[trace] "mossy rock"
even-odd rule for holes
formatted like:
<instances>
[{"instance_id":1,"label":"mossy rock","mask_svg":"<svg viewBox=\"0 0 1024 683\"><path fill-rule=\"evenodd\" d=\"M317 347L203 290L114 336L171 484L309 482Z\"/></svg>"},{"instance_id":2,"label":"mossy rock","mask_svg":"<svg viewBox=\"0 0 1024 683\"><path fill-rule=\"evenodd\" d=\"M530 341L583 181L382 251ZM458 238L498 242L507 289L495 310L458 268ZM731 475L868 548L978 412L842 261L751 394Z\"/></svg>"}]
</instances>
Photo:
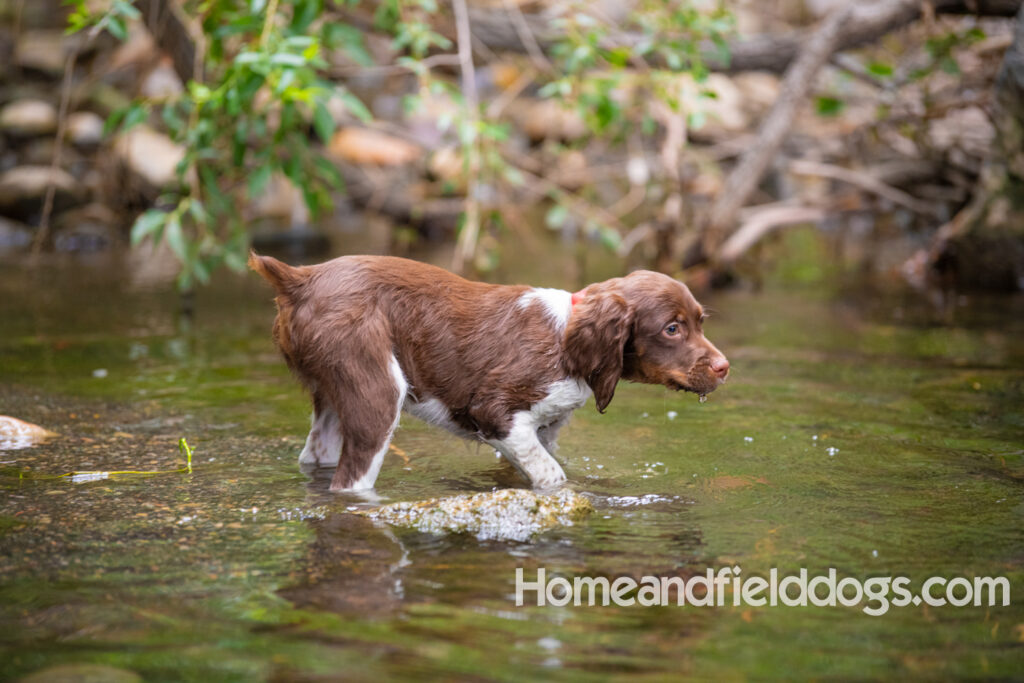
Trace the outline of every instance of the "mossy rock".
<instances>
[{"instance_id":1,"label":"mossy rock","mask_svg":"<svg viewBox=\"0 0 1024 683\"><path fill-rule=\"evenodd\" d=\"M516 489L505 489L496 491L417 501L395 503L359 513L372 519L398 526L410 527L428 533L471 533L481 540L501 540L524 541L543 531L560 526L570 526L594 510L588 498L565 488L553 494L538 494L528 490Z\"/></svg>"}]
</instances>

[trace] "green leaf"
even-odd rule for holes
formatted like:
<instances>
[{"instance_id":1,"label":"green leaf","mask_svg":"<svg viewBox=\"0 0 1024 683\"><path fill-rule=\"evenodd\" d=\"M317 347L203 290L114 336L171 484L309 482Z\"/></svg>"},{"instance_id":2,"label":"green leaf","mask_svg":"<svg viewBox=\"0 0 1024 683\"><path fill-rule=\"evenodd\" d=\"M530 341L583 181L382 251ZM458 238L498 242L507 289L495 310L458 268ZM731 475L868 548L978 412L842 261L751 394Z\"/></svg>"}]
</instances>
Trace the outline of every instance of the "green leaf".
<instances>
[{"instance_id":1,"label":"green leaf","mask_svg":"<svg viewBox=\"0 0 1024 683\"><path fill-rule=\"evenodd\" d=\"M288 53L276 53L270 57L270 63L274 65L296 67L305 66L306 60L300 55Z\"/></svg>"},{"instance_id":2,"label":"green leaf","mask_svg":"<svg viewBox=\"0 0 1024 683\"><path fill-rule=\"evenodd\" d=\"M109 15L106 27L110 34L114 36L118 40L123 42L127 37L127 29L123 19L113 15Z\"/></svg>"},{"instance_id":3,"label":"green leaf","mask_svg":"<svg viewBox=\"0 0 1024 683\"><path fill-rule=\"evenodd\" d=\"M952 75L959 75L961 71L957 62L952 56L946 56L940 60L939 65L943 72Z\"/></svg>"},{"instance_id":4,"label":"green leaf","mask_svg":"<svg viewBox=\"0 0 1024 683\"><path fill-rule=\"evenodd\" d=\"M282 45L291 49L303 50L316 44L316 41L313 37L304 35L298 35L294 36L289 36L282 41Z\"/></svg>"},{"instance_id":5,"label":"green leaf","mask_svg":"<svg viewBox=\"0 0 1024 683\"><path fill-rule=\"evenodd\" d=\"M631 50L627 47L618 47L607 51L605 55L606 60L615 67L622 68L628 64L631 56Z\"/></svg>"},{"instance_id":6,"label":"green leaf","mask_svg":"<svg viewBox=\"0 0 1024 683\"><path fill-rule=\"evenodd\" d=\"M168 215L166 212L156 209L150 209L137 217L131 229L130 242L132 246L136 246L147 237L150 236L163 226Z\"/></svg>"},{"instance_id":7,"label":"green leaf","mask_svg":"<svg viewBox=\"0 0 1024 683\"><path fill-rule=\"evenodd\" d=\"M224 262L227 267L236 272L245 272L247 265L246 266L247 245L242 242L241 249L232 249L230 244L224 254Z\"/></svg>"},{"instance_id":8,"label":"green leaf","mask_svg":"<svg viewBox=\"0 0 1024 683\"><path fill-rule=\"evenodd\" d=\"M548 211L545 217L545 224L550 228L554 230L561 229L567 222L569 215L569 211L563 204L554 204Z\"/></svg>"},{"instance_id":9,"label":"green leaf","mask_svg":"<svg viewBox=\"0 0 1024 683\"><path fill-rule=\"evenodd\" d=\"M313 123L314 129L324 144L328 144L330 141L335 129L335 123L333 118L322 101L317 101L314 107Z\"/></svg>"},{"instance_id":10,"label":"green leaf","mask_svg":"<svg viewBox=\"0 0 1024 683\"><path fill-rule=\"evenodd\" d=\"M370 111L360 99L350 92L346 90L340 90L338 95L348 111L361 121L367 123L373 120L373 116Z\"/></svg>"},{"instance_id":11,"label":"green leaf","mask_svg":"<svg viewBox=\"0 0 1024 683\"><path fill-rule=\"evenodd\" d=\"M296 33L305 33L309 26L321 13L323 8L323 4L322 0L303 0L295 3L290 30Z\"/></svg>"},{"instance_id":12,"label":"green leaf","mask_svg":"<svg viewBox=\"0 0 1024 683\"><path fill-rule=\"evenodd\" d=\"M317 156L314 160L314 165L317 171L318 176L334 188L340 190L344 188L344 180L338 168L330 161L322 157Z\"/></svg>"},{"instance_id":13,"label":"green leaf","mask_svg":"<svg viewBox=\"0 0 1024 683\"><path fill-rule=\"evenodd\" d=\"M615 229L605 226L598 226L597 231L600 243L608 249L614 251L618 249L621 245L622 241L621 235Z\"/></svg>"},{"instance_id":14,"label":"green leaf","mask_svg":"<svg viewBox=\"0 0 1024 683\"><path fill-rule=\"evenodd\" d=\"M141 16L141 12L126 0L114 0L112 4L112 10L121 16L129 20L138 20Z\"/></svg>"},{"instance_id":15,"label":"green leaf","mask_svg":"<svg viewBox=\"0 0 1024 683\"><path fill-rule=\"evenodd\" d=\"M148 117L148 109L143 105L139 103L135 103L126 110L121 124L122 132L126 132L137 125L144 122Z\"/></svg>"},{"instance_id":16,"label":"green leaf","mask_svg":"<svg viewBox=\"0 0 1024 683\"><path fill-rule=\"evenodd\" d=\"M164 235L164 240L172 251L182 263L187 263L187 247L186 240L181 223L180 216L176 212L168 215Z\"/></svg>"},{"instance_id":17,"label":"green leaf","mask_svg":"<svg viewBox=\"0 0 1024 683\"><path fill-rule=\"evenodd\" d=\"M372 66L374 61L365 44L363 32L352 25L330 22L324 25L323 40L328 47L341 49L356 63L362 66Z\"/></svg>"},{"instance_id":18,"label":"green leaf","mask_svg":"<svg viewBox=\"0 0 1024 683\"><path fill-rule=\"evenodd\" d=\"M892 76L894 71L892 65L882 62L875 61L868 64L867 68L868 72L875 76L883 78L887 78Z\"/></svg>"},{"instance_id":19,"label":"green leaf","mask_svg":"<svg viewBox=\"0 0 1024 683\"><path fill-rule=\"evenodd\" d=\"M103 136L107 137L117 128L127 112L127 108L122 108L113 110L105 121L103 131Z\"/></svg>"},{"instance_id":20,"label":"green leaf","mask_svg":"<svg viewBox=\"0 0 1024 683\"><path fill-rule=\"evenodd\" d=\"M260 61L263 57L263 53L248 51L238 53L233 62L237 65L242 65L251 64Z\"/></svg>"},{"instance_id":21,"label":"green leaf","mask_svg":"<svg viewBox=\"0 0 1024 683\"><path fill-rule=\"evenodd\" d=\"M188 204L188 211L194 221L198 224L204 224L208 221L209 215L203 203L198 198L192 198Z\"/></svg>"},{"instance_id":22,"label":"green leaf","mask_svg":"<svg viewBox=\"0 0 1024 683\"><path fill-rule=\"evenodd\" d=\"M248 194L251 200L260 196L266 187L272 175L273 168L271 164L267 163L257 168L249 177L248 184Z\"/></svg>"},{"instance_id":23,"label":"green leaf","mask_svg":"<svg viewBox=\"0 0 1024 683\"><path fill-rule=\"evenodd\" d=\"M204 260L200 258L191 261L191 268L197 280L202 284L208 284L210 277L210 268Z\"/></svg>"},{"instance_id":24,"label":"green leaf","mask_svg":"<svg viewBox=\"0 0 1024 683\"><path fill-rule=\"evenodd\" d=\"M816 111L819 116L836 116L841 113L845 105L844 102L836 98L828 96L820 96L816 98Z\"/></svg>"}]
</instances>

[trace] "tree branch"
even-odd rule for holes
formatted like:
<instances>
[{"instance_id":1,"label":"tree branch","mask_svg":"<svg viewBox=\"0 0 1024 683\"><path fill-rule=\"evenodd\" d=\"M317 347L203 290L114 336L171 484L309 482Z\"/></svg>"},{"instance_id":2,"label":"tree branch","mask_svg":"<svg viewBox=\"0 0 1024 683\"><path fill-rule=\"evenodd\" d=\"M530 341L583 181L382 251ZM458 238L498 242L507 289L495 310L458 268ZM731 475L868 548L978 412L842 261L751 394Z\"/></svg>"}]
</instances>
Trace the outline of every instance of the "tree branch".
<instances>
[{"instance_id":1,"label":"tree branch","mask_svg":"<svg viewBox=\"0 0 1024 683\"><path fill-rule=\"evenodd\" d=\"M171 56L175 72L184 84L192 80L203 81L202 60L197 60L195 41L183 19L179 16L173 0L134 0L133 4L141 13L143 22L160 49Z\"/></svg>"},{"instance_id":2,"label":"tree branch","mask_svg":"<svg viewBox=\"0 0 1024 683\"><path fill-rule=\"evenodd\" d=\"M1021 5L1021 0L894 0L887 3L869 3L856 6L837 37L835 51L847 50L876 42L882 36L912 23L920 18L924 7L930 6L929 12L937 14L970 14L1005 17L1014 16ZM717 58L717 51L710 43L703 48L708 67L715 71L732 72L759 70L783 73L815 33L815 28L797 30L782 34L769 34L736 39L729 43L730 60L724 61ZM471 8L470 12L474 27L474 36L493 50L529 53L532 48L522 38L523 24L512 26L504 12L483 8ZM524 21L536 44L547 54L561 36L551 25L552 16L546 13L524 15ZM645 37L637 33L619 32L608 37L604 47L635 47ZM652 66L664 66L653 61ZM657 60L657 56L651 55L650 60Z\"/></svg>"},{"instance_id":3,"label":"tree branch","mask_svg":"<svg viewBox=\"0 0 1024 683\"><path fill-rule=\"evenodd\" d=\"M818 73L834 51L840 31L853 12L849 5L837 8L821 23L798 57L786 72L778 99L760 127L757 141L742 157L727 179L710 211L703 237L705 254L713 257L726 236L731 231L738 212L756 187L775 156L789 131L795 114L815 81Z\"/></svg>"}]
</instances>

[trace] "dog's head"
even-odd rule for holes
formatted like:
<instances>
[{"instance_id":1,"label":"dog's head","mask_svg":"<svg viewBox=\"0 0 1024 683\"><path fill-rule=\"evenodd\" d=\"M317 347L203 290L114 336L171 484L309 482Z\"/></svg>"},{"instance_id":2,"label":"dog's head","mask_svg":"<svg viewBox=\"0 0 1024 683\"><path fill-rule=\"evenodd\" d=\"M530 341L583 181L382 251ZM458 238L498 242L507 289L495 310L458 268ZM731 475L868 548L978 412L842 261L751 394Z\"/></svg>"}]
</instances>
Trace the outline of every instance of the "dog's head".
<instances>
[{"instance_id":1,"label":"dog's head","mask_svg":"<svg viewBox=\"0 0 1024 683\"><path fill-rule=\"evenodd\" d=\"M566 329L565 347L566 361L570 372L585 379L593 390L598 409L602 413L610 402L619 379L662 385L703 395L711 392L726 380L729 370L728 360L703 334L704 310L685 285L665 275L649 271L638 271L626 276L591 285L579 293Z\"/></svg>"}]
</instances>

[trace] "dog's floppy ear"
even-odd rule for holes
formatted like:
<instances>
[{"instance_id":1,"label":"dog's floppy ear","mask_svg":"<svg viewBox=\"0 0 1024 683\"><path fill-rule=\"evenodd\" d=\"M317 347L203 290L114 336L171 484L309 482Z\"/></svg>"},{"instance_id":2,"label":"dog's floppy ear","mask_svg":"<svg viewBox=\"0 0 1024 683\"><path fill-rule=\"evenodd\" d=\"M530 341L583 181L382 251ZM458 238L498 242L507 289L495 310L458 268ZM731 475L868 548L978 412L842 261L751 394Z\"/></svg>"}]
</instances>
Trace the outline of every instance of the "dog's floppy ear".
<instances>
[{"instance_id":1,"label":"dog's floppy ear","mask_svg":"<svg viewBox=\"0 0 1024 683\"><path fill-rule=\"evenodd\" d=\"M567 368L572 376L583 378L593 390L598 411L603 413L613 397L616 385L623 372L623 353L633 327L634 312L617 288L616 280L589 286L574 307L567 326L564 348Z\"/></svg>"}]
</instances>

